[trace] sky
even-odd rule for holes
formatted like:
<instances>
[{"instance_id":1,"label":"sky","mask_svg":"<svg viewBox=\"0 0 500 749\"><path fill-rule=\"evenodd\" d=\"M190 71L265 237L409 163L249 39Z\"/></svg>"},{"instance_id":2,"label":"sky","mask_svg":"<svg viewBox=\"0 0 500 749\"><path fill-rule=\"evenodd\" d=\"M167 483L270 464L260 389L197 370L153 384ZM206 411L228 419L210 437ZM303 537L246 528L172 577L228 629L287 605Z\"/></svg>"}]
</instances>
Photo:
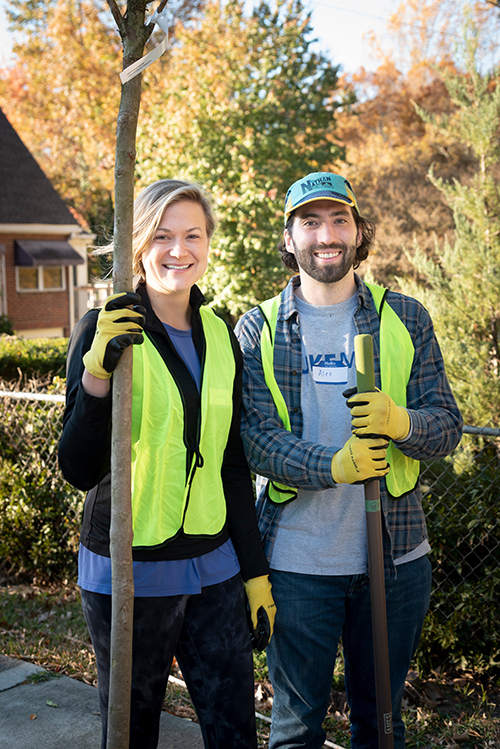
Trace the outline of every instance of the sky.
<instances>
[{"instance_id":1,"label":"sky","mask_svg":"<svg viewBox=\"0 0 500 749\"><path fill-rule=\"evenodd\" d=\"M377 61L372 57L366 36L369 31L375 31L378 37L383 37L386 30L386 21L389 16L400 3L393 0L336 0L311 0L306 7L310 7L312 11L312 21L314 32L318 38L320 47L335 64L341 64L343 72L353 72L362 66L368 69L375 69Z\"/></svg>"},{"instance_id":2,"label":"sky","mask_svg":"<svg viewBox=\"0 0 500 749\"><path fill-rule=\"evenodd\" d=\"M385 30L385 21L397 5L396 0L304 0L305 6L312 10L312 23L315 35L319 41L319 48L336 64L341 64L343 72L353 72L361 66L370 69L376 68L375 61L371 58L369 46L364 36L368 31L373 30L382 35ZM12 43L11 35L7 29L7 22L4 10L5 0L0 0L0 62L4 61L10 52Z\"/></svg>"}]
</instances>

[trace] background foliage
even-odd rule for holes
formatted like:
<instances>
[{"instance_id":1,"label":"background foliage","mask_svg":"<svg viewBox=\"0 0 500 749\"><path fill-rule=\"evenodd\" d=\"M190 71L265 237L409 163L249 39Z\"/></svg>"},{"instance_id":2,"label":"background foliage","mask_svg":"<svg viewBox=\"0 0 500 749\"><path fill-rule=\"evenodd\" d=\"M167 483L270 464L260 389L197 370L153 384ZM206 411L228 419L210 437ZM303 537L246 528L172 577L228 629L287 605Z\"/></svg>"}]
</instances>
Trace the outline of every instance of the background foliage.
<instances>
[{"instance_id":1,"label":"background foliage","mask_svg":"<svg viewBox=\"0 0 500 749\"><path fill-rule=\"evenodd\" d=\"M57 450L62 418L62 404L49 404L42 402L0 398L0 555L2 571L15 578L48 582L74 578L76 571L76 560L83 495L67 484L57 469Z\"/></svg>"},{"instance_id":2,"label":"background foliage","mask_svg":"<svg viewBox=\"0 0 500 749\"><path fill-rule=\"evenodd\" d=\"M337 68L322 55L311 50L312 33L308 14L299 0L278 0L274 5L262 0L248 16L245 12L243 0L231 0L227 3L207 2L201 14L195 16L189 25L179 28L170 59L154 68L146 79L138 137L138 188L158 179L178 175L201 182L212 196L219 222L208 272L201 283L216 306L238 316L257 301L280 292L286 280L275 246L282 231L282 199L289 185L303 174L329 167L344 153L335 136L336 110L348 105L353 96L338 89ZM168 93L164 82L168 75Z\"/></svg>"},{"instance_id":3,"label":"background foliage","mask_svg":"<svg viewBox=\"0 0 500 749\"><path fill-rule=\"evenodd\" d=\"M500 549L500 516L499 451L498 444L479 440L464 448L464 452L453 462L447 459L424 466L421 477L431 548L430 556L433 568L433 590L430 610L427 615L416 658L425 674L444 666L462 669L472 668L479 672L500 673L500 635L498 627L497 602L500 597L500 569L497 562Z\"/></svg>"},{"instance_id":4,"label":"background foliage","mask_svg":"<svg viewBox=\"0 0 500 749\"><path fill-rule=\"evenodd\" d=\"M444 80L455 108L451 115L432 116L419 109L420 114L431 130L459 140L467 145L474 159L475 169L467 180L445 180L432 169L428 177L453 212L454 233L440 248L437 241L431 256L415 240L414 252L408 257L419 275L418 279L399 279L404 291L421 299L431 313L444 354L445 364L464 417L468 423L484 424L490 420L497 425L500 420L500 192L498 178L498 165L500 157L499 123L500 119L500 87L495 76L480 74L478 56L479 30L470 20L464 27L463 55L466 67L466 76L446 75Z\"/></svg>"},{"instance_id":5,"label":"background foliage","mask_svg":"<svg viewBox=\"0 0 500 749\"><path fill-rule=\"evenodd\" d=\"M66 366L67 338L33 339L24 339L9 335L0 335L0 379L7 380L16 380L22 375L23 379L35 378L49 374L53 376L64 376Z\"/></svg>"}]
</instances>

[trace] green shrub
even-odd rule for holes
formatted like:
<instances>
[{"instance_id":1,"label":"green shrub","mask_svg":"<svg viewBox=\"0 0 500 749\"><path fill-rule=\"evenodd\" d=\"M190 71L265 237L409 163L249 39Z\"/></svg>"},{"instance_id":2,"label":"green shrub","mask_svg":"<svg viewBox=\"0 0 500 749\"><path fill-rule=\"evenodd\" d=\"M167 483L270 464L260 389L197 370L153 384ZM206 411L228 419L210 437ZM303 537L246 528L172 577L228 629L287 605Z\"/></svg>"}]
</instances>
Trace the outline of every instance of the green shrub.
<instances>
[{"instance_id":1,"label":"green shrub","mask_svg":"<svg viewBox=\"0 0 500 749\"><path fill-rule=\"evenodd\" d=\"M78 545L79 516L81 499L69 485L53 480L50 470L36 462L29 472L10 460L0 458L0 556L5 570L21 579L25 577L46 582L75 577Z\"/></svg>"},{"instance_id":2,"label":"green shrub","mask_svg":"<svg viewBox=\"0 0 500 749\"><path fill-rule=\"evenodd\" d=\"M420 667L426 670L447 666L495 672L500 666L500 631L498 625L498 602L500 598L500 566L498 562L500 549L500 490L498 457L495 445L491 444L480 451L476 449L465 471L450 462L441 461L428 468L425 474L425 482L432 485L423 499L428 525L434 585L429 613L426 618L417 656Z\"/></svg>"},{"instance_id":3,"label":"green shrub","mask_svg":"<svg viewBox=\"0 0 500 749\"><path fill-rule=\"evenodd\" d=\"M35 579L41 582L58 581L75 577L80 519L83 495L65 482L57 467L57 449L62 413L62 405L3 398L0 425L0 557L4 572L20 579Z\"/></svg>"},{"instance_id":4,"label":"green shrub","mask_svg":"<svg viewBox=\"0 0 500 749\"><path fill-rule=\"evenodd\" d=\"M67 347L67 338L55 338L23 339L7 335L0 335L0 379L7 380L17 380L21 375L24 380L49 374L64 376L65 372Z\"/></svg>"},{"instance_id":5,"label":"green shrub","mask_svg":"<svg viewBox=\"0 0 500 749\"><path fill-rule=\"evenodd\" d=\"M0 334L6 334L12 336L14 333L13 325L10 319L7 315L3 314L0 317Z\"/></svg>"}]
</instances>

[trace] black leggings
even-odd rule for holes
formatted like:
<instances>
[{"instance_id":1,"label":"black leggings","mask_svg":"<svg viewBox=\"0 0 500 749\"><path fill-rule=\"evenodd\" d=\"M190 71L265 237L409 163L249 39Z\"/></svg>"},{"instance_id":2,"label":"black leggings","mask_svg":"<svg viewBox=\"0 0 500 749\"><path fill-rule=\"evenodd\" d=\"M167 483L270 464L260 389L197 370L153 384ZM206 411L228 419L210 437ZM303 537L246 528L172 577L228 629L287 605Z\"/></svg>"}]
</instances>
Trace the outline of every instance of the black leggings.
<instances>
[{"instance_id":1,"label":"black leggings","mask_svg":"<svg viewBox=\"0 0 500 749\"><path fill-rule=\"evenodd\" d=\"M133 650L130 735L130 749L157 749L160 716L173 656L177 658L199 719L205 747L209 749L257 749L253 692L253 662L245 610L245 598L240 574L229 580L203 589L201 594L163 597L138 597L134 599ZM83 609L96 654L102 727L102 749L106 747L109 682L111 609L111 596L81 590Z\"/></svg>"}]
</instances>

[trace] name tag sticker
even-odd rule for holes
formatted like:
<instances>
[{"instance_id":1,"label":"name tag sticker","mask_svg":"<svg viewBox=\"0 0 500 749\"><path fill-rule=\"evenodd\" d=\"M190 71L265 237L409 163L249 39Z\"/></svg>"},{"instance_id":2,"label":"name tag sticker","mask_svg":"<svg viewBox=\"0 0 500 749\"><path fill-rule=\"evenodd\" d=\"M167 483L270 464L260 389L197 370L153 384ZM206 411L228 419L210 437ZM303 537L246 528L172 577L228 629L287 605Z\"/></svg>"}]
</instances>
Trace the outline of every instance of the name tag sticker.
<instances>
[{"instance_id":1,"label":"name tag sticker","mask_svg":"<svg viewBox=\"0 0 500 749\"><path fill-rule=\"evenodd\" d=\"M330 363L323 363L321 366L313 365L312 372L313 379L316 383L323 384L348 384L349 368L345 366L342 366L334 362Z\"/></svg>"}]
</instances>

